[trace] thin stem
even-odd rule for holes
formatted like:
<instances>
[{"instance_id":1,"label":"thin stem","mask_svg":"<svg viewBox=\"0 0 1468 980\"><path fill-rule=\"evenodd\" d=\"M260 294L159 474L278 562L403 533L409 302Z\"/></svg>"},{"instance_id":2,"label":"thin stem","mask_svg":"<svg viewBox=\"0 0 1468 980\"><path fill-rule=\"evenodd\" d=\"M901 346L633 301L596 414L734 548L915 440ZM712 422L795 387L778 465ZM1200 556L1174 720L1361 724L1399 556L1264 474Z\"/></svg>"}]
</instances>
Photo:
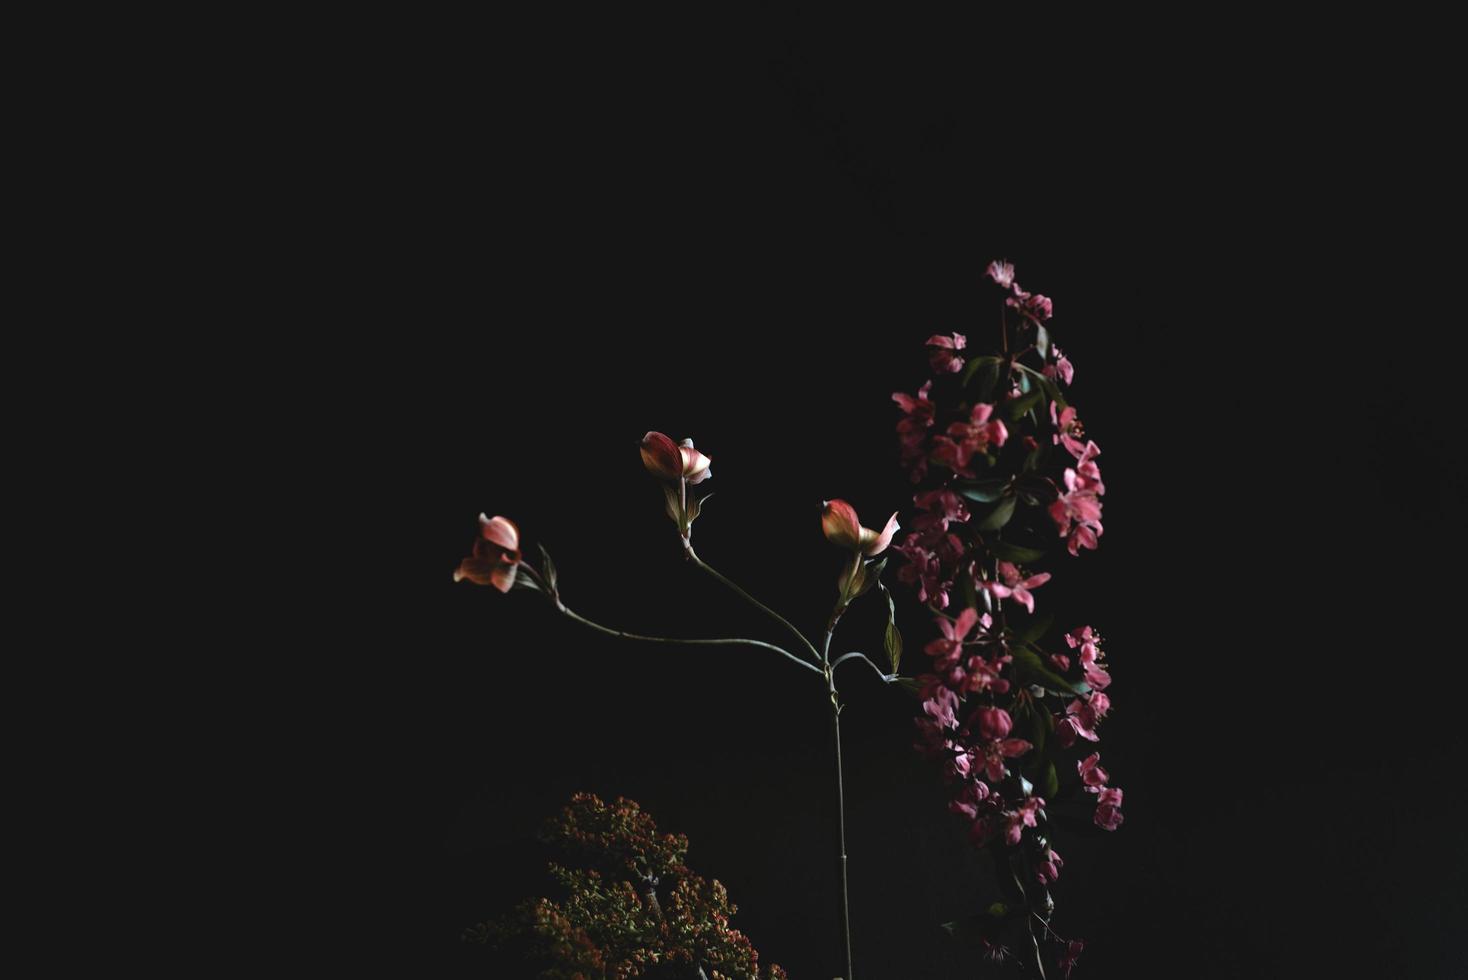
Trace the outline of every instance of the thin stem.
<instances>
[{"instance_id":1,"label":"thin stem","mask_svg":"<svg viewBox=\"0 0 1468 980\"><path fill-rule=\"evenodd\" d=\"M823 670L775 645L753 639L737 638L688 639L637 634L601 625L584 617L557 601L559 611L568 617L598 632L624 639L646 642L696 646L739 645L759 647L777 652L802 668L821 674Z\"/></svg>"},{"instance_id":2,"label":"thin stem","mask_svg":"<svg viewBox=\"0 0 1468 980\"><path fill-rule=\"evenodd\" d=\"M710 566L695 554L691 546L684 542L688 557L701 569L732 590L753 605L780 623L806 647L814 658L823 663L824 659L806 637L793 625L781 615L757 600L735 583Z\"/></svg>"},{"instance_id":3,"label":"thin stem","mask_svg":"<svg viewBox=\"0 0 1468 980\"><path fill-rule=\"evenodd\" d=\"M839 615L839 611L833 618L825 634L821 653L830 692L833 739L835 750L839 861L838 867L841 892L841 929L845 960L845 980L854 980L852 957L846 841L844 818L844 785L839 722L840 706L837 689L834 682L834 664L829 664L829 646Z\"/></svg>"},{"instance_id":4,"label":"thin stem","mask_svg":"<svg viewBox=\"0 0 1468 980\"><path fill-rule=\"evenodd\" d=\"M881 671L879 667L862 653L854 651L843 655L836 659L831 665L832 671L843 662L852 658L859 658L873 668L884 682L890 682L894 679L895 675L890 675Z\"/></svg>"}]
</instances>

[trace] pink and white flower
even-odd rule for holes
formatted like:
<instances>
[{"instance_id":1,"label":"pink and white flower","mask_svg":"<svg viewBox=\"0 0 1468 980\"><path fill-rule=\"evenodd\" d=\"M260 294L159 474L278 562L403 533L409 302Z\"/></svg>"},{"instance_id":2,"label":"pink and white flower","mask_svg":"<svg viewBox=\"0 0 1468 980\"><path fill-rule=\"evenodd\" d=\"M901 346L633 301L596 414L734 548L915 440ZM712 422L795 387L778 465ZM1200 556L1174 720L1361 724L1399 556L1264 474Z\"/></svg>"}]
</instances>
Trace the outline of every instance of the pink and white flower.
<instances>
[{"instance_id":1,"label":"pink and white flower","mask_svg":"<svg viewBox=\"0 0 1468 980\"><path fill-rule=\"evenodd\" d=\"M518 529L513 522L501 516L488 517L482 512L479 516L480 534L473 543L471 556L462 560L453 577L455 582L467 580L480 585L491 585L506 594L514 585L521 560Z\"/></svg>"},{"instance_id":2,"label":"pink and white flower","mask_svg":"<svg viewBox=\"0 0 1468 980\"><path fill-rule=\"evenodd\" d=\"M885 551L899 527L896 511L892 514L880 532L861 526L855 509L843 500L837 499L823 502L822 525L823 531L828 541L840 547L873 557Z\"/></svg>"}]
</instances>

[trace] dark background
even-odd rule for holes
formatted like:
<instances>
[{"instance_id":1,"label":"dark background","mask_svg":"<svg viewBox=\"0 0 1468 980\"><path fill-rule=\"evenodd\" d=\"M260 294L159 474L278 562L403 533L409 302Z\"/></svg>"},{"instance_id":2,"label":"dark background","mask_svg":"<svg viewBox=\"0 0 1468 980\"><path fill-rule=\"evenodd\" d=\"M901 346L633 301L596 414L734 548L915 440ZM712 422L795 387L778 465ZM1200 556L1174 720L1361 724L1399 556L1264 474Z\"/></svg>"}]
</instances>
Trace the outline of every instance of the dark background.
<instances>
[{"instance_id":1,"label":"dark background","mask_svg":"<svg viewBox=\"0 0 1468 980\"><path fill-rule=\"evenodd\" d=\"M556 558L567 604L614 626L678 635L749 634L780 642L774 627L686 565L635 444L648 428L693 438L714 459L713 498L695 531L702 557L813 632L830 610L839 557L818 532L820 501L840 495L874 524L911 494L897 465L890 394L922 383L928 334L958 330L985 348L997 313L983 265L1007 256L1025 286L1055 299L1054 334L1077 366L1073 397L1104 453L1107 531L1099 552L1055 563L1038 605L1105 632L1115 681L1102 758L1126 796L1124 827L1099 839L1055 840L1065 859L1055 927L1089 942L1078 975L1278 976L1310 969L1356 976L1451 976L1466 859L1456 808L1458 638L1449 629L1463 480L1449 330L1454 271L1447 253L1407 228L1449 220L1431 180L1446 164L1420 106L1378 99L1369 77L1343 72L1306 85L1284 61L1198 69L1118 61L1062 80L1036 65L991 73L988 45L931 32L922 41L864 40L798 24L680 47L502 34L479 60L386 59L363 101L372 111L301 190L321 203L322 244L348 328L311 439L345 488L321 504L323 522L350 506L358 573L338 574L349 608L316 639L328 668L317 732L333 825L307 844L345 858L348 885L375 910L332 940L368 956L406 954L426 975L497 975L485 950L459 944L460 930L551 888L532 831L577 789L638 799L665 828L690 835L692 868L729 886L741 930L797 979L837 974L828 721L818 680L761 651L650 648L600 637L554 616L540 597L451 583L481 510L508 516ZM843 676L855 963L864 978L977 975L936 924L977 910L993 886L945 809L938 776L910 750L913 701L858 668ZM843 622L838 649L876 648L878 607L870 599ZM914 673L930 626L910 593L897 591ZM301 124L329 144L337 139L331 98Z\"/></svg>"}]
</instances>

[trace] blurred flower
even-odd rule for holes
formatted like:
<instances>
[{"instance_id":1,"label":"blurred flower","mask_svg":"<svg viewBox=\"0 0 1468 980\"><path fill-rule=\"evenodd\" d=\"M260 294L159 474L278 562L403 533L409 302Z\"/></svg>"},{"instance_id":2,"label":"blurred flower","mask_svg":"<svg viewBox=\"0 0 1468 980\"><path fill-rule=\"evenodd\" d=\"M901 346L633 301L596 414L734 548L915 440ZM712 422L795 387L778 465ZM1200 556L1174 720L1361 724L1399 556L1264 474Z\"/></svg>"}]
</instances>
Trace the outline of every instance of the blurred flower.
<instances>
[{"instance_id":1,"label":"blurred flower","mask_svg":"<svg viewBox=\"0 0 1468 980\"><path fill-rule=\"evenodd\" d=\"M1105 785L1109 777L1107 771L1099 765L1099 753L1093 753L1085 759L1077 762L1077 770L1087 792L1098 793Z\"/></svg>"},{"instance_id":2,"label":"blurred flower","mask_svg":"<svg viewBox=\"0 0 1468 980\"><path fill-rule=\"evenodd\" d=\"M995 260L990 263L986 270L986 274L996 283L1000 286L1007 289L1012 287L1014 279L1014 266L1006 261Z\"/></svg>"},{"instance_id":3,"label":"blurred flower","mask_svg":"<svg viewBox=\"0 0 1468 980\"><path fill-rule=\"evenodd\" d=\"M830 542L840 547L859 552L869 557L875 556L886 550L899 527L896 511L892 514L882 531L878 532L861 526L854 508L844 501L837 499L823 502L822 526L824 534Z\"/></svg>"},{"instance_id":4,"label":"blurred flower","mask_svg":"<svg viewBox=\"0 0 1468 980\"><path fill-rule=\"evenodd\" d=\"M1054 363L1047 363L1043 369L1043 375L1053 380L1058 379L1068 386L1073 380L1074 370L1072 362L1064 355L1059 347L1052 345L1051 349L1055 357Z\"/></svg>"},{"instance_id":5,"label":"blurred flower","mask_svg":"<svg viewBox=\"0 0 1468 980\"><path fill-rule=\"evenodd\" d=\"M981 622L981 617L974 608L963 609L955 621L943 616L936 617L942 636L931 641L925 646L925 652L934 659L935 670L944 671L956 664L960 656L961 646L975 626ZM989 616L982 617L987 629Z\"/></svg>"},{"instance_id":6,"label":"blurred flower","mask_svg":"<svg viewBox=\"0 0 1468 980\"><path fill-rule=\"evenodd\" d=\"M1104 830L1113 831L1120 826L1124 818L1120 811L1123 795L1122 789L1107 787L1099 791L1097 808L1093 816L1094 824Z\"/></svg>"},{"instance_id":7,"label":"blurred flower","mask_svg":"<svg viewBox=\"0 0 1468 980\"><path fill-rule=\"evenodd\" d=\"M1079 956L1085 947L1082 940L1075 939L1068 942L1059 955L1059 966L1062 972L1062 980L1068 980Z\"/></svg>"},{"instance_id":8,"label":"blurred flower","mask_svg":"<svg viewBox=\"0 0 1468 980\"><path fill-rule=\"evenodd\" d=\"M965 362L963 357L957 353L966 347L966 338L963 334L954 333L950 335L933 335L927 341L931 368L936 374L956 373L964 367Z\"/></svg>"},{"instance_id":9,"label":"blurred flower","mask_svg":"<svg viewBox=\"0 0 1468 980\"><path fill-rule=\"evenodd\" d=\"M996 446L1003 446L1009 434L1001 419L991 419L994 408L992 404L980 403L973 406L969 422L952 422L944 434L934 438L933 459L962 476L973 478L975 474L968 469L973 456L985 453L991 443Z\"/></svg>"},{"instance_id":10,"label":"blurred flower","mask_svg":"<svg viewBox=\"0 0 1468 980\"><path fill-rule=\"evenodd\" d=\"M928 397L933 382L927 381L914 396L898 392L891 396L905 414L896 427L899 437L900 452L902 465L910 468L910 477L914 483L921 481L926 474L927 460L923 446L928 430L934 423L935 405Z\"/></svg>"},{"instance_id":11,"label":"blurred flower","mask_svg":"<svg viewBox=\"0 0 1468 980\"><path fill-rule=\"evenodd\" d=\"M1048 582L1051 577L1050 573L1040 573L1026 578L1018 567L1009 562L999 561L997 567L1001 581L984 581L981 586L999 599L1011 598L1023 605L1032 615L1034 610L1034 599L1029 590Z\"/></svg>"},{"instance_id":12,"label":"blurred flower","mask_svg":"<svg viewBox=\"0 0 1468 980\"><path fill-rule=\"evenodd\" d=\"M1057 880L1064 863L1060 855L1051 848L1047 846L1040 856L1036 870L1036 876L1039 883L1043 885L1051 883Z\"/></svg>"},{"instance_id":13,"label":"blurred flower","mask_svg":"<svg viewBox=\"0 0 1468 980\"><path fill-rule=\"evenodd\" d=\"M518 528L509 520L501 516L490 518L479 514L480 536L474 541L471 557L463 559L454 574L455 583L467 579L475 584L491 585L506 594L514 585L520 560Z\"/></svg>"},{"instance_id":14,"label":"blurred flower","mask_svg":"<svg viewBox=\"0 0 1468 980\"><path fill-rule=\"evenodd\" d=\"M1031 294L1022 290L1017 284L1012 287L1014 295L1006 300L1007 305L1017 310L1025 317L1037 323L1043 322L1051 317L1053 309L1052 300L1040 294Z\"/></svg>"}]
</instances>

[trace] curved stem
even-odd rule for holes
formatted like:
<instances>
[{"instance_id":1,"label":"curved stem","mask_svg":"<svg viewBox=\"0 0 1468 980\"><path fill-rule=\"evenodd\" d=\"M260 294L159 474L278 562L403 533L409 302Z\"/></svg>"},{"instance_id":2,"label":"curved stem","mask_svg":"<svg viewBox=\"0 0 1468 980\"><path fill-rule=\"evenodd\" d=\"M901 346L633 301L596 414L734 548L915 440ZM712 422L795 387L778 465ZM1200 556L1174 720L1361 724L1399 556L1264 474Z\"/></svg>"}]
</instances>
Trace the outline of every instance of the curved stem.
<instances>
[{"instance_id":1,"label":"curved stem","mask_svg":"<svg viewBox=\"0 0 1468 980\"><path fill-rule=\"evenodd\" d=\"M608 627L587 619L564 605L557 600L559 611L568 617L596 631L619 638L645 642L697 646L719 646L742 645L758 647L777 652L802 668L820 674L820 669L776 645L752 639L738 638L689 639L646 635L633 633Z\"/></svg>"},{"instance_id":2,"label":"curved stem","mask_svg":"<svg viewBox=\"0 0 1468 980\"><path fill-rule=\"evenodd\" d=\"M854 651L843 655L836 659L831 665L832 671L843 662L852 658L858 658L867 663L881 677L883 681L889 683L894 679L895 675L890 675L882 672L879 667L862 653Z\"/></svg>"},{"instance_id":3,"label":"curved stem","mask_svg":"<svg viewBox=\"0 0 1468 980\"><path fill-rule=\"evenodd\" d=\"M732 590L753 605L777 621L801 642L818 661L825 662L813 645L798 629L781 615L757 600L735 583L710 566L695 554L690 544L685 544L687 555L694 564Z\"/></svg>"}]
</instances>

